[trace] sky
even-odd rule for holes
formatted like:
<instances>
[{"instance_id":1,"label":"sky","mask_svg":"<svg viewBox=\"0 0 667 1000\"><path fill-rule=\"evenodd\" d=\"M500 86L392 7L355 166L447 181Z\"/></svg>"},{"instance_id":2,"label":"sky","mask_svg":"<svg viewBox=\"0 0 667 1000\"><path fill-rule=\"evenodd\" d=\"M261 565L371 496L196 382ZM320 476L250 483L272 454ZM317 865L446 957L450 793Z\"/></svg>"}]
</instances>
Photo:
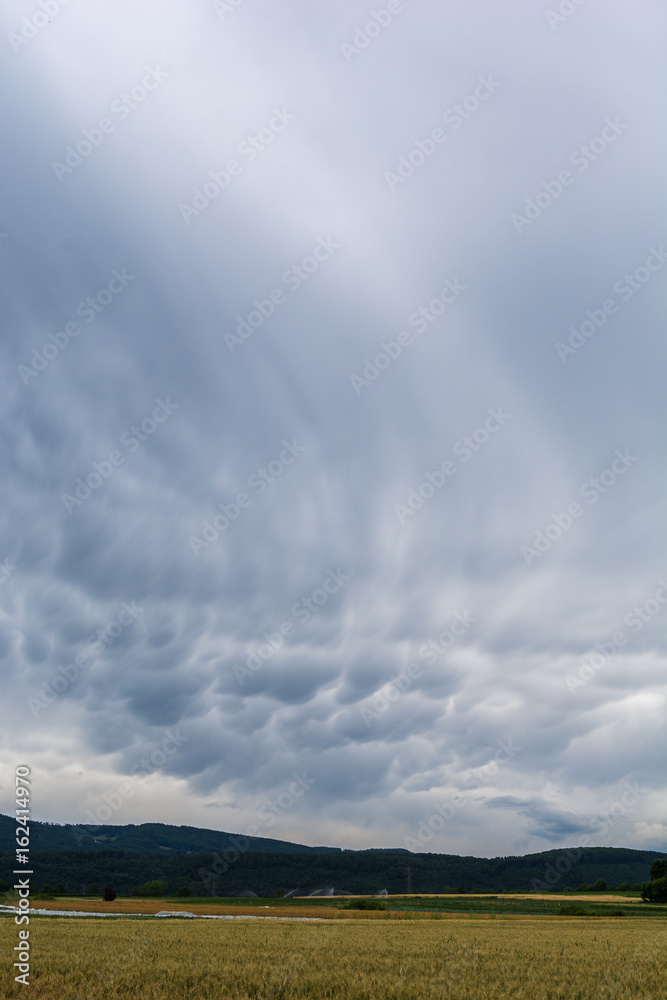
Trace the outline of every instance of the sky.
<instances>
[{"instance_id":1,"label":"sky","mask_svg":"<svg viewBox=\"0 0 667 1000\"><path fill-rule=\"evenodd\" d=\"M664 522L664 335L659 312L667 274L660 125L665 111L660 4L541 0L272 2L11 0L2 11L5 156L0 241L3 322L1 391L4 501L0 514L0 648L4 706L0 740L0 811L13 812L14 769L29 766L33 819L75 824L165 822L355 849L385 847L494 857L586 844L666 850L665 636L667 580Z\"/></svg>"}]
</instances>

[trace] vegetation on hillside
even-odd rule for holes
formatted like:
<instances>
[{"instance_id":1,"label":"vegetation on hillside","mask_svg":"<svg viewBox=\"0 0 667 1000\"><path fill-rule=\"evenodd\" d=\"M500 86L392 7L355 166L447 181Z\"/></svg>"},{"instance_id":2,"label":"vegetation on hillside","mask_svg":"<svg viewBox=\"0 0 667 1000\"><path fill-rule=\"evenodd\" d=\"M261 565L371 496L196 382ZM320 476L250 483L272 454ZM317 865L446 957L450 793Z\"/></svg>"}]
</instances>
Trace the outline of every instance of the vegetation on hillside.
<instances>
[{"instance_id":1,"label":"vegetation on hillside","mask_svg":"<svg viewBox=\"0 0 667 1000\"><path fill-rule=\"evenodd\" d=\"M233 851L171 857L111 850L31 852L35 888L86 894L91 884L111 885L122 895L143 893L147 882L165 882L167 894L177 894L188 889L193 896L235 896L249 889L262 896L278 896L279 890L299 888L305 893L326 885L352 893L370 895L385 887L391 895L406 892L441 893L455 886L467 892L484 891L552 891L568 887L601 891L622 884L640 889L649 874L655 852L608 848L578 849L579 859L557 880L546 881L545 874L556 870L566 851L552 851L528 856L490 859L433 854L408 855L374 851L321 854L276 854ZM11 884L14 854L0 853L0 878L7 887Z\"/></svg>"},{"instance_id":2,"label":"vegetation on hillside","mask_svg":"<svg viewBox=\"0 0 667 1000\"><path fill-rule=\"evenodd\" d=\"M339 848L313 847L262 837L249 837L187 826L176 826L159 823L93 826L89 824L63 825L30 820L31 849L39 851L92 852L112 849L143 853L153 853L165 856L192 853L218 852L242 848L247 852L294 853L339 853ZM12 851L15 846L15 819L0 813L0 851Z\"/></svg>"}]
</instances>

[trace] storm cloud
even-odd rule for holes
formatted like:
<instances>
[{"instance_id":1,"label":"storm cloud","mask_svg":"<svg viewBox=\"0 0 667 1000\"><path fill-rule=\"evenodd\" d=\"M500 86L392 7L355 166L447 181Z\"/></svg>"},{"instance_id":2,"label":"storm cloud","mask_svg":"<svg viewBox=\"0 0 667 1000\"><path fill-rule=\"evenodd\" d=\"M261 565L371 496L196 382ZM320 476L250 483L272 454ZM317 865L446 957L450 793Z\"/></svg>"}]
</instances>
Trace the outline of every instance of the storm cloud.
<instances>
[{"instance_id":1,"label":"storm cloud","mask_svg":"<svg viewBox=\"0 0 667 1000\"><path fill-rule=\"evenodd\" d=\"M664 849L666 552L661 503L664 485L661 299L667 266L655 147L664 101L655 84L660 53L657 4L448 3L424 0L319 5L262 1L80 4L45 0L2 14L5 159L0 271L3 288L2 448L5 494L0 520L0 646L6 706L1 736L3 811L13 809L10 782L17 763L32 767L34 818L60 822L172 822L241 832L304 771L313 784L278 813L270 837L353 848L401 846L436 807L462 797L428 850L494 856L575 844L583 831L598 830L601 844ZM612 824L594 824L622 795L627 782L642 790ZM113 792L128 779L134 791L115 809Z\"/></svg>"}]
</instances>

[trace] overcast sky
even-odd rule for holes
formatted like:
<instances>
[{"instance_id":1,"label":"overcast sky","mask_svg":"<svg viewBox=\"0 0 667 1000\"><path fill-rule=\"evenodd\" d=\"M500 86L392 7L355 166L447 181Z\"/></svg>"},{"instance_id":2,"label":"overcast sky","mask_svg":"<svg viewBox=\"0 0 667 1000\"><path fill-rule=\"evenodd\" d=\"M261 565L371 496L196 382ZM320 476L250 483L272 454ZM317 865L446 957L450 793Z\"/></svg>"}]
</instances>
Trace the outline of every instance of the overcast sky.
<instances>
[{"instance_id":1,"label":"overcast sky","mask_svg":"<svg viewBox=\"0 0 667 1000\"><path fill-rule=\"evenodd\" d=\"M0 638L5 700L0 738L2 811L12 812L14 766L33 768L33 818L58 822L167 822L352 848L392 846L487 857L584 843L665 850L665 635L667 584L664 520L664 291L667 268L660 125L665 111L661 4L654 0L560 3L535 0L272 3L268 0L11 2L2 11L5 166L0 246L3 311Z\"/></svg>"}]
</instances>

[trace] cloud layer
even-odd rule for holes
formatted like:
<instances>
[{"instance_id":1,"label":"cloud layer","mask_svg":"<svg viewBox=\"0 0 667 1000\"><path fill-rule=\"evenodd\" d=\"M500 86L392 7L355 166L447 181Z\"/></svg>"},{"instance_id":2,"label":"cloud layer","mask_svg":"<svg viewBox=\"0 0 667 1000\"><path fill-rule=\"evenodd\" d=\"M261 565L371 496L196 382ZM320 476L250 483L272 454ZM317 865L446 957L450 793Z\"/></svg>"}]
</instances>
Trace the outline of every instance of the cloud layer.
<instances>
[{"instance_id":1,"label":"cloud layer","mask_svg":"<svg viewBox=\"0 0 667 1000\"><path fill-rule=\"evenodd\" d=\"M5 503L0 514L0 654L10 712L0 738L4 812L12 809L10 781L16 763L33 767L35 817L54 821L171 822L241 831L254 822L273 837L346 847L401 846L439 806L446 821L424 850L483 855L522 853L575 842L585 831L601 844L665 849L664 673L667 573L660 503L664 479L658 306L667 270L654 147L663 102L655 89L658 5L579 7L567 18L545 4L442 5L430 0L374 7L350 0L325 9L255 0L232 3L67 4L56 13L4 11L4 81L14 98L3 111L9 144L0 248L5 310L2 380ZM293 775L305 772L314 783L286 806ZM108 803L129 774L133 789L117 809Z\"/></svg>"}]
</instances>

